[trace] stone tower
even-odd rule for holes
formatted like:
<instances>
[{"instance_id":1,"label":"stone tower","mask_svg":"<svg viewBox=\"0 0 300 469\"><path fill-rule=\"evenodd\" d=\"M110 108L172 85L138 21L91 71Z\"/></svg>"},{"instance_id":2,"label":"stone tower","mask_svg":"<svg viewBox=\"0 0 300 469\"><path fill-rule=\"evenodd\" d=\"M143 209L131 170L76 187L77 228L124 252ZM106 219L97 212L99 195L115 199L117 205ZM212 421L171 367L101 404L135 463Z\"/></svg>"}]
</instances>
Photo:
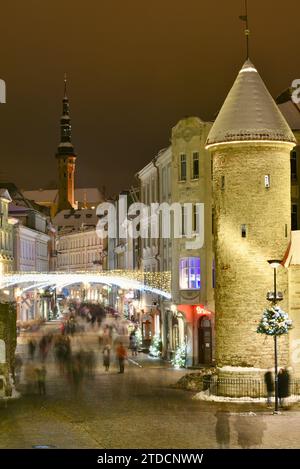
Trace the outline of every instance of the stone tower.
<instances>
[{"instance_id":1,"label":"stone tower","mask_svg":"<svg viewBox=\"0 0 300 469\"><path fill-rule=\"evenodd\" d=\"M268 91L256 69L248 59L240 71L208 136L206 147L211 151L213 160L214 224L216 268L215 308L216 314L216 363L220 370L225 366L248 367L264 369L273 366L273 339L255 332L263 311L268 304L266 297L267 291L273 291L273 272L266 260L273 259L283 259L290 243L291 220L290 211L290 152L295 143L293 134ZM278 289L284 293L283 309L288 310L287 271L282 267L278 268ZM279 340L280 364L285 365L288 361L288 337L283 337Z\"/></svg>"},{"instance_id":2,"label":"stone tower","mask_svg":"<svg viewBox=\"0 0 300 469\"><path fill-rule=\"evenodd\" d=\"M61 137L56 156L58 160L58 174L59 178L58 189L58 201L57 212L66 209L74 208L74 179L76 155L71 140L71 125L69 111L69 102L67 94L67 82L65 76L64 84L63 113L60 121Z\"/></svg>"}]
</instances>

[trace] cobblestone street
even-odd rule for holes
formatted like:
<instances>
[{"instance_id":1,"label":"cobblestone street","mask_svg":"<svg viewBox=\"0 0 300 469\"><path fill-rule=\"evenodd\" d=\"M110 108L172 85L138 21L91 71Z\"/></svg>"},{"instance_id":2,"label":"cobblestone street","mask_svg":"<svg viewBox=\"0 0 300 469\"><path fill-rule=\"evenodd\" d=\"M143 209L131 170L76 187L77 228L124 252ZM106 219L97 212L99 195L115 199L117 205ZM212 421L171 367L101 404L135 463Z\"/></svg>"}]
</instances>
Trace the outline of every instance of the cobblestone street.
<instances>
[{"instance_id":1,"label":"cobblestone street","mask_svg":"<svg viewBox=\"0 0 300 469\"><path fill-rule=\"evenodd\" d=\"M299 446L300 424L300 415L295 409L286 411L276 417L265 407L248 404L236 405L204 402L192 400L193 393L175 389L171 387L185 372L171 369L169 365L140 353L137 359L126 364L125 373L120 375L114 363L109 372L103 371L101 354L97 352L97 370L94 378L86 379L81 393L76 397L65 378L60 376L51 356L47 365L47 395L43 397L36 394L24 394L21 398L0 403L0 448L31 448L37 445L48 445L58 448L215 448L223 446L233 448L247 447L254 448L295 448ZM19 349L25 361L25 346L20 345ZM94 337L90 336L88 342L93 343Z\"/></svg>"}]
</instances>

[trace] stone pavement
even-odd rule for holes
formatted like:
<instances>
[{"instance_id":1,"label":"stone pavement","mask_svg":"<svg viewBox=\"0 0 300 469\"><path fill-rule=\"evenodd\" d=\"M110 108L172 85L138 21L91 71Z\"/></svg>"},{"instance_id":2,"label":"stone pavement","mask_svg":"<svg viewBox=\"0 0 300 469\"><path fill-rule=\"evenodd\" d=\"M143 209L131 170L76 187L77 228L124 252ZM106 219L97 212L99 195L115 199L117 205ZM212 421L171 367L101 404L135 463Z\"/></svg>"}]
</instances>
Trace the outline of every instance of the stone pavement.
<instances>
[{"instance_id":1,"label":"stone pavement","mask_svg":"<svg viewBox=\"0 0 300 469\"><path fill-rule=\"evenodd\" d=\"M101 352L97 351L97 370L94 378L86 378L81 393L76 396L66 377L60 376L51 357L47 366L47 394L44 398L35 393L24 394L22 398L7 403L7 407L0 401L0 448L31 448L36 445L51 445L58 448L214 448L222 447L239 448L295 448L299 447L300 425L300 413L295 410L288 410L275 417L265 406L248 404L235 405L204 402L192 400L194 393L175 389L171 387L186 370L172 370L169 365L141 354L134 361L138 362L140 367L130 361L126 365L124 374L118 374L115 363L107 374L103 369ZM95 345L94 338L83 339L86 343ZM25 347L19 349L25 359ZM27 391L23 384L21 388Z\"/></svg>"}]
</instances>

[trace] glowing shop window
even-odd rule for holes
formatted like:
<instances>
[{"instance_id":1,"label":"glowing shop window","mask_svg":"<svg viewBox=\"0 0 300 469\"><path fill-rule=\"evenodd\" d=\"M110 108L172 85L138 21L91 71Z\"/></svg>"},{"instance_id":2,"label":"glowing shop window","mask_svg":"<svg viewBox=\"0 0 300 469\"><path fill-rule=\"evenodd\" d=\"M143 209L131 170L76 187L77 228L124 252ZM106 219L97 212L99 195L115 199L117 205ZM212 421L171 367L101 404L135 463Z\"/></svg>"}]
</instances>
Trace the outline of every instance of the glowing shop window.
<instances>
[{"instance_id":1,"label":"glowing shop window","mask_svg":"<svg viewBox=\"0 0 300 469\"><path fill-rule=\"evenodd\" d=\"M189 257L180 259L179 274L180 285L180 289L186 290L191 289L201 289L200 272L200 257Z\"/></svg>"}]
</instances>

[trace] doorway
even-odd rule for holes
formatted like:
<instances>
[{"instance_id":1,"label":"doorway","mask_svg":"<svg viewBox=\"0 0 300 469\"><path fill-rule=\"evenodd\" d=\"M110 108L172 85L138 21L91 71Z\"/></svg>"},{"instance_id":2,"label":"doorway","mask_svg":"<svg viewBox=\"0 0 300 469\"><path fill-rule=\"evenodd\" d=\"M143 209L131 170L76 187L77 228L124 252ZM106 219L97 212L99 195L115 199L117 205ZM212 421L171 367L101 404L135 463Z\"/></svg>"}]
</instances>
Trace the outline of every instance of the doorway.
<instances>
[{"instance_id":1,"label":"doorway","mask_svg":"<svg viewBox=\"0 0 300 469\"><path fill-rule=\"evenodd\" d=\"M198 320L198 360L200 364L211 364L212 360L212 337L211 320L206 316L204 316Z\"/></svg>"}]
</instances>

